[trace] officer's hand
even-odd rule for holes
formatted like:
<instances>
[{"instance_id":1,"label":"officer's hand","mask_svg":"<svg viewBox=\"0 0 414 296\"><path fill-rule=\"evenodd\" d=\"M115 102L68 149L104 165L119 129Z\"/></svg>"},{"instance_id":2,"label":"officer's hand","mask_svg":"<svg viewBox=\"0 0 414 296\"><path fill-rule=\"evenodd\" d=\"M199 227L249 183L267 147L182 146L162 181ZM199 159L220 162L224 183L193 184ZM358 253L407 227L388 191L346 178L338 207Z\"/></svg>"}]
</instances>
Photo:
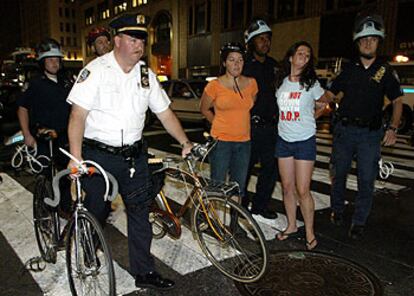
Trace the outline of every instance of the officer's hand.
<instances>
[{"instance_id":1,"label":"officer's hand","mask_svg":"<svg viewBox=\"0 0 414 296\"><path fill-rule=\"evenodd\" d=\"M397 133L393 130L390 129L386 130L382 143L385 146L390 146L395 144L397 139L396 134Z\"/></svg>"},{"instance_id":2,"label":"officer's hand","mask_svg":"<svg viewBox=\"0 0 414 296\"><path fill-rule=\"evenodd\" d=\"M186 142L183 147L182 150L182 157L184 158L189 154L191 153L191 150L193 146L193 143L189 142Z\"/></svg>"},{"instance_id":3,"label":"officer's hand","mask_svg":"<svg viewBox=\"0 0 414 296\"><path fill-rule=\"evenodd\" d=\"M24 141L25 145L33 148L36 146L36 141L34 137L30 134L29 134L24 137Z\"/></svg>"},{"instance_id":4,"label":"officer's hand","mask_svg":"<svg viewBox=\"0 0 414 296\"><path fill-rule=\"evenodd\" d=\"M70 161L67 167L70 169L74 169L79 167L79 164L73 160L70 160ZM77 173L71 174L70 173L70 178L72 179L76 179L80 174L78 171ZM81 159L80 161L82 161Z\"/></svg>"}]
</instances>

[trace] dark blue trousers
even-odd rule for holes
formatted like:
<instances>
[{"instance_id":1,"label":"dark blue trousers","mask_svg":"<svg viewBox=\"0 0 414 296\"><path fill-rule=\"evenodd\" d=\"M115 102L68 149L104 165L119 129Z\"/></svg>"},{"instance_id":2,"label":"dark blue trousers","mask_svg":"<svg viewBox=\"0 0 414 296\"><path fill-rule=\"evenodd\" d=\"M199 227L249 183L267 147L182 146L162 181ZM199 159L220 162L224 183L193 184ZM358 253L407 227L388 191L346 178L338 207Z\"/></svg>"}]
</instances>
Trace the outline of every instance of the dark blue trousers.
<instances>
[{"instance_id":1,"label":"dark blue trousers","mask_svg":"<svg viewBox=\"0 0 414 296\"><path fill-rule=\"evenodd\" d=\"M152 228L149 222L149 207L151 203L150 191L151 185L147 160L147 154L141 152L136 155L134 176L130 179L128 163L122 155L115 155L86 147L85 146L83 154L84 159L95 161L114 176L117 180L119 185L119 191L125 205L127 213L127 224L130 271L133 276L142 275L155 270L153 257L150 253L150 249L152 238ZM107 203L104 202L103 197L105 187L103 179L99 176L95 176L90 178L84 178L83 187L86 193L85 204L86 208L98 218L103 226L110 210Z\"/></svg>"},{"instance_id":2,"label":"dark blue trousers","mask_svg":"<svg viewBox=\"0 0 414 296\"><path fill-rule=\"evenodd\" d=\"M332 211L338 214L342 214L345 208L344 201L347 175L351 167L352 160L355 158L357 163L357 172L358 190L355 202L355 209L352 220L352 223L356 225L365 225L367 219L369 215L372 205L374 187L374 183L378 174L379 167L378 163L381 156L380 150L383 133L383 129L373 130L369 130L369 128L363 128L350 125L345 126L338 122L334 129L334 135L331 165L332 184L331 191L331 205Z\"/></svg>"}]
</instances>

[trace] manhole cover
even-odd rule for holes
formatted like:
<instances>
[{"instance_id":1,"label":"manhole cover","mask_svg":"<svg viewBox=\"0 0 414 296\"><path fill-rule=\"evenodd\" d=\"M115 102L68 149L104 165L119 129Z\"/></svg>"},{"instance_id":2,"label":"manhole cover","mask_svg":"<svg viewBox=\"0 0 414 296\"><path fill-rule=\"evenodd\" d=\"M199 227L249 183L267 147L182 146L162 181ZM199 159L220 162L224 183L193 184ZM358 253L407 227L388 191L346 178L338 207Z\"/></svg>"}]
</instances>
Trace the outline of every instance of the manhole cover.
<instances>
[{"instance_id":1,"label":"manhole cover","mask_svg":"<svg viewBox=\"0 0 414 296\"><path fill-rule=\"evenodd\" d=\"M249 284L236 283L236 286L243 296L253 295L268 296L367 296L379 296L383 294L382 287L378 278L371 272L365 268L352 262L339 257L322 253L310 252L277 252L270 255L270 265L267 274L259 281L255 283Z\"/></svg>"}]
</instances>

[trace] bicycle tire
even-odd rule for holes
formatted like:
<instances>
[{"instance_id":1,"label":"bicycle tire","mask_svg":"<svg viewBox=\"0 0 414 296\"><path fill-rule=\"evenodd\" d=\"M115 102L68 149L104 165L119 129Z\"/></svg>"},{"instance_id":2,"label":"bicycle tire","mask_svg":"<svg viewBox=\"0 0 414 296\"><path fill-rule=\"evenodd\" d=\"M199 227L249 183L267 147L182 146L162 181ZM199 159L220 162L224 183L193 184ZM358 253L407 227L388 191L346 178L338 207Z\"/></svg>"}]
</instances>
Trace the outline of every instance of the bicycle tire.
<instances>
[{"instance_id":1,"label":"bicycle tire","mask_svg":"<svg viewBox=\"0 0 414 296\"><path fill-rule=\"evenodd\" d=\"M53 192L51 183L45 176L41 175L36 178L35 188L33 196L33 217L35 234L38 247L43 260L50 263L56 263L57 256L57 252L55 240L56 235L55 230L56 219L58 219L56 211L52 208L44 203L44 197L52 197Z\"/></svg>"},{"instance_id":2,"label":"bicycle tire","mask_svg":"<svg viewBox=\"0 0 414 296\"><path fill-rule=\"evenodd\" d=\"M66 265L70 288L72 295L106 295L115 296L116 292L114 268L110 249L104 238L103 231L99 223L92 214L84 210L79 210L72 220L71 219L66 245Z\"/></svg>"},{"instance_id":3,"label":"bicycle tire","mask_svg":"<svg viewBox=\"0 0 414 296\"><path fill-rule=\"evenodd\" d=\"M248 212L238 204L227 198L220 196L211 195L204 199L204 205L209 208L208 213L210 221L209 223L199 202L194 209L192 220L193 230L197 240L203 252L212 264L228 277L238 282L247 283L251 283L257 281L265 274L268 264L268 250L264 236L258 225ZM218 239L220 235L223 239Z\"/></svg>"}]
</instances>

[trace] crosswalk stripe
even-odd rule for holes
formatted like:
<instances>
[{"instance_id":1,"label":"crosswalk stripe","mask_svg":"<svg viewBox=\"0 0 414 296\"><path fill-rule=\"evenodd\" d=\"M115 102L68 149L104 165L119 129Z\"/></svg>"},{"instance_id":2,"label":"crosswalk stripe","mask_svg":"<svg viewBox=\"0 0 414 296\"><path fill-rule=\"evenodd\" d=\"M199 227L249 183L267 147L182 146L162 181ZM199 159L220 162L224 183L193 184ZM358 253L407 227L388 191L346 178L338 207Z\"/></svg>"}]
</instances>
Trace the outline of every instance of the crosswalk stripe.
<instances>
[{"instance_id":1,"label":"crosswalk stripe","mask_svg":"<svg viewBox=\"0 0 414 296\"><path fill-rule=\"evenodd\" d=\"M0 230L6 238L17 254L22 264L31 258L40 255L38 249L34 232L32 216L32 194L17 182L9 176L5 174L1 174L3 181L0 194ZM58 252L57 260L56 264L48 264L45 270L41 272L30 272L32 276L44 293L44 295L56 295L69 296L71 295L67 278L65 252ZM134 280L130 274L124 269L119 266L117 262L114 263L118 296L130 293L136 290Z\"/></svg>"}]
</instances>

